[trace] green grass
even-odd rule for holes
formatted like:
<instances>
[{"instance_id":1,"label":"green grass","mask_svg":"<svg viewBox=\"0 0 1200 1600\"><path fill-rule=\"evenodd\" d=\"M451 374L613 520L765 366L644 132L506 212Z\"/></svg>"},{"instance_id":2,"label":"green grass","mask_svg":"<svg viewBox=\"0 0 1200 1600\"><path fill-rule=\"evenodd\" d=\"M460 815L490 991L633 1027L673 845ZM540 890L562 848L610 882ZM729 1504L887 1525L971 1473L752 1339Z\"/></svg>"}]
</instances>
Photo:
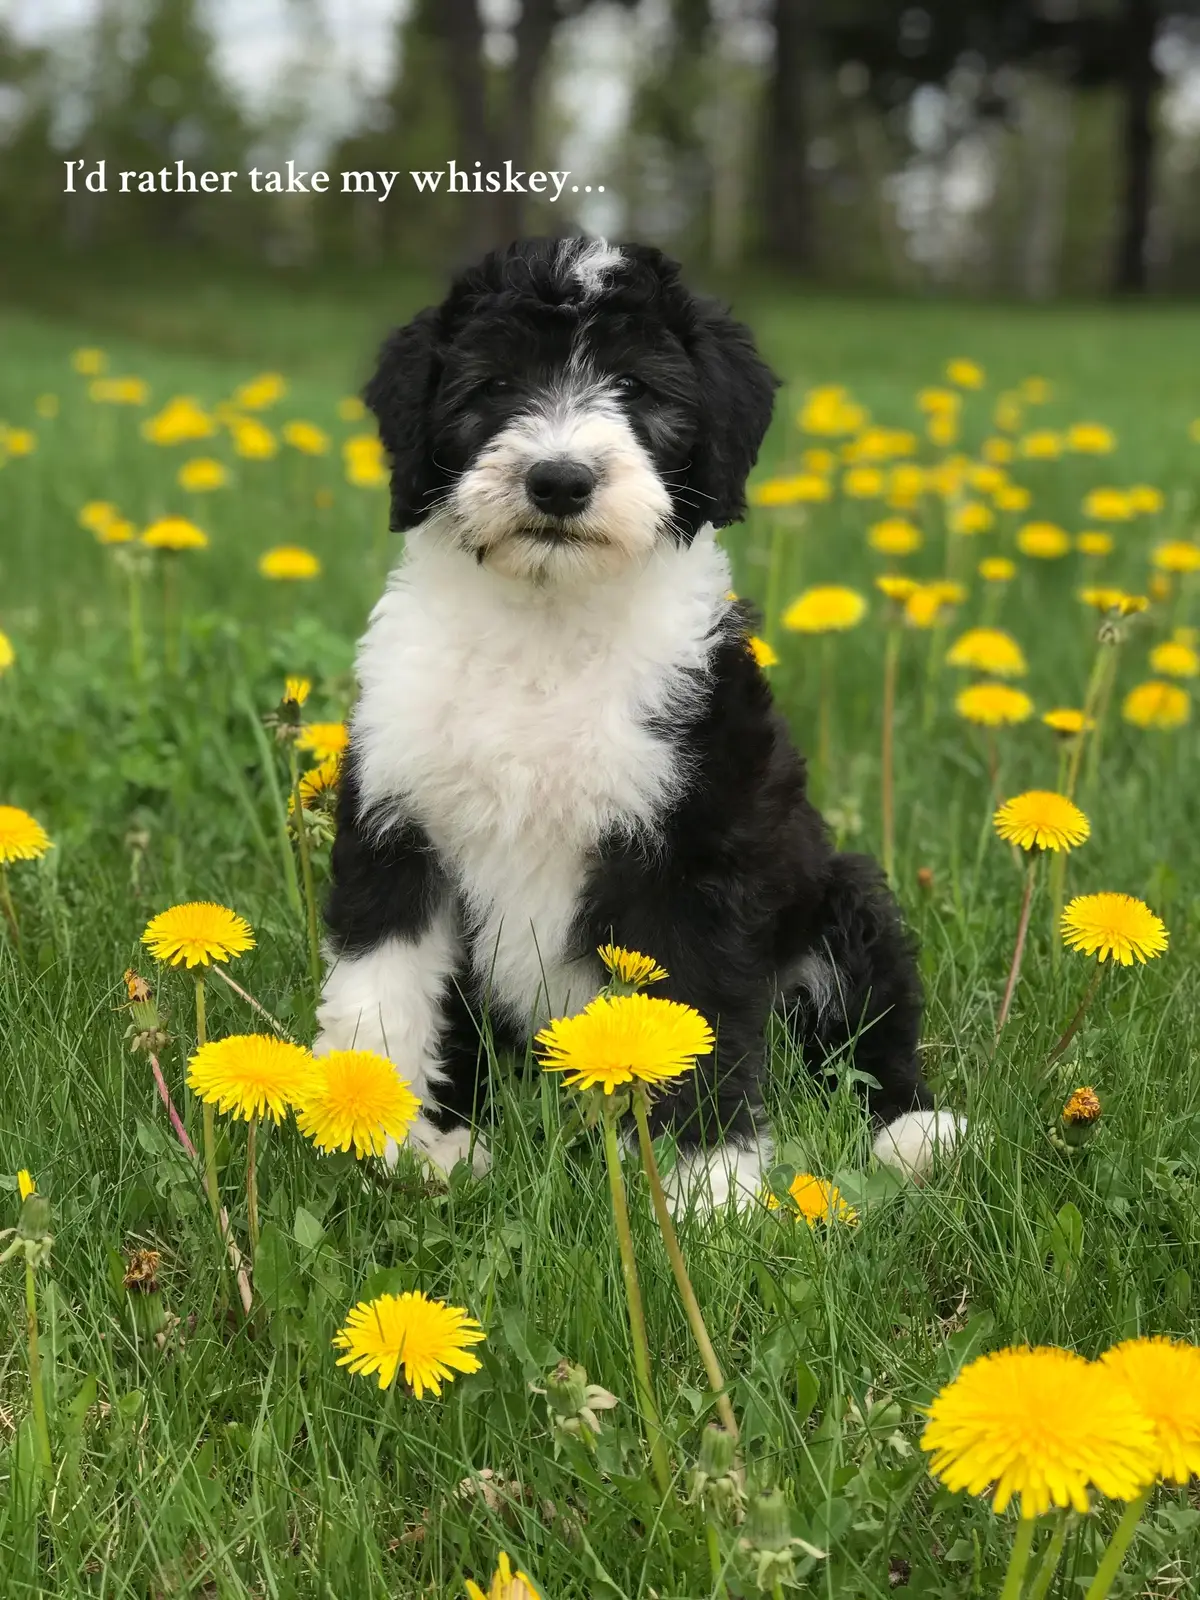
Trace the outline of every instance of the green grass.
<instances>
[{"instance_id":1,"label":"green grass","mask_svg":"<svg viewBox=\"0 0 1200 1600\"><path fill-rule=\"evenodd\" d=\"M654 1495L640 1443L600 1141L573 1124L567 1090L501 1061L492 1176L433 1189L409 1166L390 1184L313 1153L289 1127L268 1135L261 1169L265 1230L252 1320L233 1312L200 1190L174 1147L144 1056L129 1053L121 981L149 915L180 899L211 896L248 916L258 937L235 977L304 1037L311 1025L303 926L286 888L278 760L258 730L287 670L313 677L312 717L339 717L350 704L352 647L393 552L382 498L341 482L336 400L353 386L383 325L410 310L420 284L344 300L237 285L236 292L157 288L0 315L0 418L38 430L38 450L0 468L0 620L19 658L0 682L0 801L32 810L55 840L46 861L11 872L24 943L0 942L0 1175L31 1167L55 1209L53 1264L42 1276L42 1347L58 1473L35 1511L19 1269L0 1268L0 1586L10 1596L457 1596L507 1548L549 1597L706 1597L714 1592L697 1512ZM822 1093L781 1053L771 1103L784 1165L835 1178L860 1209L859 1227L820 1235L763 1218L684 1228L684 1250L743 1424L751 1483L785 1488L798 1532L831 1554L807 1572L807 1593L876 1600L907 1570L909 1594L950 1598L997 1593L1014 1523L932 1484L917 1446L920 1407L970 1353L1019 1341L1063 1343L1092 1355L1133 1332L1193 1333L1200 1266L1196 784L1195 733L1148 734L1110 722L1099 777L1083 792L1094 835L1070 860L1071 890L1120 889L1147 898L1172 929L1169 955L1142 970L1109 972L1075 1052L1051 1068L1045 1059L1090 975L1083 956L1053 962L1047 896L1040 894L1014 1016L993 1061L990 1046L1021 894L1019 865L991 833L987 750L952 713L953 677L938 676L933 727L921 726L928 634L905 639L897 734L898 888L921 944L928 998L925 1065L939 1096L971 1118L971 1147L923 1187L895 1185L867 1167L868 1131L849 1088ZM985 362L990 394L1036 370L1058 385L1048 424L1094 415L1120 434L1115 458L1018 466L1039 515L1078 529L1081 491L1095 482L1152 481L1168 492L1167 512L1124 529L1104 575L1140 589L1154 538L1191 527L1200 448L1188 441L1200 314L811 303L761 291L743 306L789 383L846 382L883 422L915 424L914 391L957 353ZM131 680L122 571L75 523L86 499L110 498L138 522L187 506L173 479L179 461L209 445L158 450L138 438L135 414L89 404L67 357L91 341L154 388L214 402L263 364L286 371L293 387L277 414L318 420L336 439L330 458L237 463L235 486L195 502L212 549L182 558L183 670L164 671L161 615L148 586L149 672L141 689ZM367 1290L415 1286L468 1307L488 1328L482 1371L423 1404L379 1392L335 1367L329 1341L347 1307ZM1000 615L1026 648L1037 707L1080 703L1094 648L1075 559L1023 564ZM880 628L873 622L838 642L834 771L825 799L845 839L878 849ZM680 1475L690 1468L710 1402L641 1183L628 1171L658 1389ZM811 581L871 582L862 529L874 505L840 501L784 532L785 596ZM1200 1547L1187 1494L1160 1490L1115 1593L1185 1595ZM595 1455L553 1443L537 1384L563 1354L620 1397ZM165 1352L137 1336L121 1280L121 1254L141 1244L161 1249L164 1301L180 1323ZM799 740L814 745L818 651L786 635L774 682ZM1053 737L1035 721L1000 738L1003 791L1055 783ZM1047 1135L1071 1086L1094 1082L1105 1101L1099 1136L1073 1159ZM318 585L283 590L256 577L256 555L284 539L311 546L326 565ZM728 536L741 591L763 598L774 524L761 514ZM1073 1533L1055 1595L1078 1595L1113 1519L1106 1509ZM179 1101L192 1020L186 980L161 976L174 1039L162 1062ZM1122 649L1120 689L1145 676L1148 644L1186 616L1184 599L1159 608ZM241 1131L222 1148L225 1193L244 1241ZM210 1031L245 1030L250 1013L211 984ZM951 555L963 570L1011 538L1011 520ZM935 515L916 571L939 573L946 558ZM763 470L794 451L783 406ZM969 400L966 439L978 445L990 402ZM35 396L60 394L60 416L36 421ZM981 614L978 581L959 620Z\"/></svg>"}]
</instances>

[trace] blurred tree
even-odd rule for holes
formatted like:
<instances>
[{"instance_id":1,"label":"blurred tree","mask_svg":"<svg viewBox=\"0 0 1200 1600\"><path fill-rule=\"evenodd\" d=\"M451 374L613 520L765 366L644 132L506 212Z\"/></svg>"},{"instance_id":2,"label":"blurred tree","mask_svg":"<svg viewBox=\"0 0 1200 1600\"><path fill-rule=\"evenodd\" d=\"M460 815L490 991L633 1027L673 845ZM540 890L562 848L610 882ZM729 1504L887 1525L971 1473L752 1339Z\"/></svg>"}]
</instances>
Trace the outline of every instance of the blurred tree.
<instances>
[{"instance_id":1,"label":"blurred tree","mask_svg":"<svg viewBox=\"0 0 1200 1600\"><path fill-rule=\"evenodd\" d=\"M46 52L19 45L6 25L0 20L0 237L11 243L51 229L59 209L64 170L52 145L52 89Z\"/></svg>"},{"instance_id":2,"label":"blurred tree","mask_svg":"<svg viewBox=\"0 0 1200 1600\"><path fill-rule=\"evenodd\" d=\"M820 32L817 0L773 0L775 43L767 93L764 230L767 253L776 264L798 272L810 272L815 262L815 239L809 161L808 102Z\"/></svg>"}]
</instances>

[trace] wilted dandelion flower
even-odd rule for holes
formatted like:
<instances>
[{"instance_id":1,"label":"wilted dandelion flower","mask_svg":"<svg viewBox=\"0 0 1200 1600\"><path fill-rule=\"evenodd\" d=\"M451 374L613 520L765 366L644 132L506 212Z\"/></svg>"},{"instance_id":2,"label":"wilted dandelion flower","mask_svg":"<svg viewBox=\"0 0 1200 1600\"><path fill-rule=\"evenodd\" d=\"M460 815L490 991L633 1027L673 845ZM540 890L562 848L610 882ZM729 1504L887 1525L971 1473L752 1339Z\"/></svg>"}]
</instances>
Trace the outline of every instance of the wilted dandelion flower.
<instances>
[{"instance_id":1,"label":"wilted dandelion flower","mask_svg":"<svg viewBox=\"0 0 1200 1600\"><path fill-rule=\"evenodd\" d=\"M957 712L967 720L982 726L995 727L1018 724L1025 721L1032 715L1034 708L1032 700L1022 691L1006 685L989 683L970 686L956 696L955 705Z\"/></svg>"},{"instance_id":2,"label":"wilted dandelion flower","mask_svg":"<svg viewBox=\"0 0 1200 1600\"><path fill-rule=\"evenodd\" d=\"M297 749L311 752L317 763L329 757L342 754L348 746L348 730L344 722L307 723L301 726L296 742Z\"/></svg>"},{"instance_id":3,"label":"wilted dandelion flower","mask_svg":"<svg viewBox=\"0 0 1200 1600\"><path fill-rule=\"evenodd\" d=\"M356 1158L383 1155L389 1139L400 1145L406 1138L422 1104L388 1058L367 1049L335 1051L317 1058L296 1102L297 1126L322 1151L354 1151Z\"/></svg>"},{"instance_id":4,"label":"wilted dandelion flower","mask_svg":"<svg viewBox=\"0 0 1200 1600\"><path fill-rule=\"evenodd\" d=\"M1122 705L1122 718L1137 727L1169 730L1185 725L1190 716L1191 703L1189 693L1177 684L1161 680L1149 680L1134 687L1126 696Z\"/></svg>"},{"instance_id":5,"label":"wilted dandelion flower","mask_svg":"<svg viewBox=\"0 0 1200 1600\"><path fill-rule=\"evenodd\" d=\"M29 813L17 807L0 804L0 867L19 861L39 859L53 846L44 828Z\"/></svg>"},{"instance_id":6,"label":"wilted dandelion flower","mask_svg":"<svg viewBox=\"0 0 1200 1600\"><path fill-rule=\"evenodd\" d=\"M818 1224L836 1221L852 1226L858 1219L858 1213L844 1198L836 1186L827 1181L803 1172L794 1177L787 1190L787 1201L782 1201L769 1191L765 1197L767 1207L772 1210L786 1208L789 1202L798 1217L804 1220L811 1229Z\"/></svg>"},{"instance_id":7,"label":"wilted dandelion flower","mask_svg":"<svg viewBox=\"0 0 1200 1600\"><path fill-rule=\"evenodd\" d=\"M1112 553L1115 546L1115 541L1112 535L1098 530L1085 530L1076 537L1076 548L1082 554L1092 557L1102 557Z\"/></svg>"},{"instance_id":8,"label":"wilted dandelion flower","mask_svg":"<svg viewBox=\"0 0 1200 1600\"><path fill-rule=\"evenodd\" d=\"M1027 661L1019 644L1011 635L1000 629L989 627L977 627L967 631L952 645L946 656L947 663L952 666L967 668L1002 677L1024 676L1028 670Z\"/></svg>"},{"instance_id":9,"label":"wilted dandelion flower","mask_svg":"<svg viewBox=\"0 0 1200 1600\"><path fill-rule=\"evenodd\" d=\"M1043 714L1040 721L1064 738L1074 737L1095 727L1095 720L1080 709L1068 708L1055 708Z\"/></svg>"},{"instance_id":10,"label":"wilted dandelion flower","mask_svg":"<svg viewBox=\"0 0 1200 1600\"><path fill-rule=\"evenodd\" d=\"M199 1099L214 1105L223 1114L247 1121L264 1117L279 1123L302 1092L314 1061L310 1052L300 1046L268 1035L236 1035L203 1044L190 1059L186 1082Z\"/></svg>"},{"instance_id":11,"label":"wilted dandelion flower","mask_svg":"<svg viewBox=\"0 0 1200 1600\"><path fill-rule=\"evenodd\" d=\"M750 651L759 667L765 669L775 666L779 663L779 656L769 643L757 635L752 635L748 641Z\"/></svg>"},{"instance_id":12,"label":"wilted dandelion flower","mask_svg":"<svg viewBox=\"0 0 1200 1600\"><path fill-rule=\"evenodd\" d=\"M711 1054L715 1042L711 1027L697 1011L680 1003L636 994L627 996L600 996L575 1016L555 1020L537 1033L535 1041L542 1054L542 1070L567 1072L567 1086L582 1089L600 1088L606 1095L631 1082L654 1085L695 1069L697 1056Z\"/></svg>"},{"instance_id":13,"label":"wilted dandelion flower","mask_svg":"<svg viewBox=\"0 0 1200 1600\"><path fill-rule=\"evenodd\" d=\"M228 482L228 471L220 461L210 457L196 457L186 462L180 467L177 477L178 485L188 492L209 492L225 486Z\"/></svg>"},{"instance_id":14,"label":"wilted dandelion flower","mask_svg":"<svg viewBox=\"0 0 1200 1600\"><path fill-rule=\"evenodd\" d=\"M1200 1472L1200 1350L1194 1345L1159 1336L1136 1338L1121 1342L1101 1356L1099 1364L1109 1376L1125 1387L1153 1427L1157 1456L1156 1475L1181 1485Z\"/></svg>"},{"instance_id":15,"label":"wilted dandelion flower","mask_svg":"<svg viewBox=\"0 0 1200 1600\"><path fill-rule=\"evenodd\" d=\"M411 1291L398 1296L386 1295L353 1306L332 1344L345 1352L336 1362L358 1375L378 1375L379 1389L388 1389L399 1370L417 1400L427 1391L440 1397L442 1384L459 1374L477 1372L482 1364L469 1348L485 1339L483 1328L462 1309L428 1298L420 1291Z\"/></svg>"},{"instance_id":16,"label":"wilted dandelion flower","mask_svg":"<svg viewBox=\"0 0 1200 1600\"><path fill-rule=\"evenodd\" d=\"M1015 577L1017 569L1015 563L1007 557L996 556L984 558L979 564L977 569L981 578L990 583L1008 583Z\"/></svg>"},{"instance_id":17,"label":"wilted dandelion flower","mask_svg":"<svg viewBox=\"0 0 1200 1600\"><path fill-rule=\"evenodd\" d=\"M1116 437L1112 430L1103 424L1091 422L1079 422L1068 428L1066 438L1067 449L1077 453L1098 455L1110 453L1116 448Z\"/></svg>"},{"instance_id":18,"label":"wilted dandelion flower","mask_svg":"<svg viewBox=\"0 0 1200 1600\"><path fill-rule=\"evenodd\" d=\"M949 361L945 368L945 376L948 382L960 388L974 390L982 388L985 380L984 370L975 362L967 358L957 358Z\"/></svg>"},{"instance_id":19,"label":"wilted dandelion flower","mask_svg":"<svg viewBox=\"0 0 1200 1600\"><path fill-rule=\"evenodd\" d=\"M1019 453L1028 459L1037 460L1051 460L1060 458L1063 450L1063 437L1053 430L1037 430L1023 436L1018 442Z\"/></svg>"},{"instance_id":20,"label":"wilted dandelion flower","mask_svg":"<svg viewBox=\"0 0 1200 1600\"><path fill-rule=\"evenodd\" d=\"M1135 514L1127 491L1106 485L1092 490L1085 497L1083 503L1084 514L1091 520L1106 521L1127 521Z\"/></svg>"},{"instance_id":21,"label":"wilted dandelion flower","mask_svg":"<svg viewBox=\"0 0 1200 1600\"><path fill-rule=\"evenodd\" d=\"M919 550L924 540L921 531L910 521L901 517L891 517L871 525L867 535L869 547L882 554L892 556L906 556Z\"/></svg>"},{"instance_id":22,"label":"wilted dandelion flower","mask_svg":"<svg viewBox=\"0 0 1200 1600\"><path fill-rule=\"evenodd\" d=\"M610 944L598 948L600 959L612 977L622 983L640 988L650 983L664 980L669 974L653 957Z\"/></svg>"},{"instance_id":23,"label":"wilted dandelion flower","mask_svg":"<svg viewBox=\"0 0 1200 1600\"><path fill-rule=\"evenodd\" d=\"M207 548L209 542L206 534L192 522L180 517L166 517L156 520L147 527L141 537L141 542L148 547L176 552Z\"/></svg>"},{"instance_id":24,"label":"wilted dandelion flower","mask_svg":"<svg viewBox=\"0 0 1200 1600\"><path fill-rule=\"evenodd\" d=\"M1070 1125L1081 1125L1094 1124L1100 1117L1102 1108L1100 1100L1094 1088L1087 1086L1081 1086L1072 1091L1063 1107L1061 1120Z\"/></svg>"},{"instance_id":25,"label":"wilted dandelion flower","mask_svg":"<svg viewBox=\"0 0 1200 1600\"><path fill-rule=\"evenodd\" d=\"M1035 790L1023 793L1004 802L994 814L994 826L1001 839L1027 850L1067 851L1086 841L1090 834L1090 824L1084 813L1067 797L1056 792Z\"/></svg>"},{"instance_id":26,"label":"wilted dandelion flower","mask_svg":"<svg viewBox=\"0 0 1200 1600\"><path fill-rule=\"evenodd\" d=\"M187 968L228 960L254 947L252 928L242 917L222 905L211 902L189 902L172 907L154 917L146 927L141 940L158 960L174 965L185 964Z\"/></svg>"},{"instance_id":27,"label":"wilted dandelion flower","mask_svg":"<svg viewBox=\"0 0 1200 1600\"><path fill-rule=\"evenodd\" d=\"M847 630L857 625L866 613L866 599L857 591L846 587L830 585L811 588L805 591L786 608L782 620L783 626L790 631L809 633L821 633Z\"/></svg>"},{"instance_id":28,"label":"wilted dandelion flower","mask_svg":"<svg viewBox=\"0 0 1200 1600\"><path fill-rule=\"evenodd\" d=\"M1100 962L1111 959L1125 966L1156 957L1167 949L1169 936L1164 924L1140 899L1121 893L1103 892L1076 897L1069 902L1062 913L1061 930L1064 941L1071 949L1086 954L1095 954Z\"/></svg>"},{"instance_id":29,"label":"wilted dandelion flower","mask_svg":"<svg viewBox=\"0 0 1200 1600\"><path fill-rule=\"evenodd\" d=\"M1160 643L1151 651L1150 666L1153 671L1168 677L1193 677L1200 673L1200 653L1193 646L1172 639Z\"/></svg>"},{"instance_id":30,"label":"wilted dandelion flower","mask_svg":"<svg viewBox=\"0 0 1200 1600\"><path fill-rule=\"evenodd\" d=\"M1016 542L1019 550L1027 556L1037 559L1058 559L1068 554L1071 548L1070 536L1060 527L1050 522L1032 522L1023 526L1017 533Z\"/></svg>"},{"instance_id":31,"label":"wilted dandelion flower","mask_svg":"<svg viewBox=\"0 0 1200 1600\"><path fill-rule=\"evenodd\" d=\"M1123 1384L1100 1366L1064 1349L1020 1348L999 1351L973 1360L934 1399L920 1443L931 1455L930 1471L951 1489L977 1494L993 1491L993 1510L999 1514L1018 1496L1022 1518L1037 1518L1055 1505L1087 1513L1089 1486L1114 1499L1134 1500L1154 1478L1156 1469L1153 1428Z\"/></svg>"},{"instance_id":32,"label":"wilted dandelion flower","mask_svg":"<svg viewBox=\"0 0 1200 1600\"><path fill-rule=\"evenodd\" d=\"M315 424L301 420L295 420L285 424L282 429L282 436L287 444L302 453L314 456L326 454L329 447L329 435Z\"/></svg>"},{"instance_id":33,"label":"wilted dandelion flower","mask_svg":"<svg viewBox=\"0 0 1200 1600\"><path fill-rule=\"evenodd\" d=\"M1152 559L1155 566L1162 571L1174 573L1188 573L1200 570L1200 545L1187 540L1173 540L1158 545L1153 552Z\"/></svg>"},{"instance_id":34,"label":"wilted dandelion flower","mask_svg":"<svg viewBox=\"0 0 1200 1600\"><path fill-rule=\"evenodd\" d=\"M268 550L258 560L258 571L264 577L275 580L289 581L314 579L321 573L320 561L313 553L302 547L294 545L281 545Z\"/></svg>"},{"instance_id":35,"label":"wilted dandelion flower","mask_svg":"<svg viewBox=\"0 0 1200 1600\"><path fill-rule=\"evenodd\" d=\"M542 1600L527 1573L513 1570L506 1554L501 1552L498 1558L498 1567L486 1592L471 1580L466 1580L467 1600Z\"/></svg>"}]
</instances>

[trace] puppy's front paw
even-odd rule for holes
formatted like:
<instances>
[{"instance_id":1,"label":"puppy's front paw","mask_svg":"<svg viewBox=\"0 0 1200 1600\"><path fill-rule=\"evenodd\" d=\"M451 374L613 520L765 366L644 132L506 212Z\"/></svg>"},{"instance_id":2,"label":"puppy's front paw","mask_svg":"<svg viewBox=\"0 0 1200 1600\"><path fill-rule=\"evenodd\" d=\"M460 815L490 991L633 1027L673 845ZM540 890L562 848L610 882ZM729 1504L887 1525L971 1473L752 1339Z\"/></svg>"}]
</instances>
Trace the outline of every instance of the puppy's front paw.
<instances>
[{"instance_id":1,"label":"puppy's front paw","mask_svg":"<svg viewBox=\"0 0 1200 1600\"><path fill-rule=\"evenodd\" d=\"M441 1177L448 1177L460 1160L468 1162L474 1177L482 1178L490 1171L491 1157L485 1139L464 1124L445 1131L440 1130L426 1117L418 1116L409 1133L406 1144L422 1161ZM395 1168L400 1148L389 1138L383 1159L389 1170Z\"/></svg>"},{"instance_id":2,"label":"puppy's front paw","mask_svg":"<svg viewBox=\"0 0 1200 1600\"><path fill-rule=\"evenodd\" d=\"M749 1210L761 1203L764 1172L772 1161L773 1147L769 1138L761 1137L748 1143L728 1142L709 1150L696 1150L679 1154L676 1166L663 1185L672 1214L677 1216L691 1212L702 1218L731 1204L740 1212Z\"/></svg>"},{"instance_id":3,"label":"puppy's front paw","mask_svg":"<svg viewBox=\"0 0 1200 1600\"><path fill-rule=\"evenodd\" d=\"M873 1143L874 1156L883 1164L914 1177L921 1177L929 1171L938 1155L948 1155L964 1137L967 1126L965 1118L948 1111L919 1110L903 1114L879 1131Z\"/></svg>"}]
</instances>

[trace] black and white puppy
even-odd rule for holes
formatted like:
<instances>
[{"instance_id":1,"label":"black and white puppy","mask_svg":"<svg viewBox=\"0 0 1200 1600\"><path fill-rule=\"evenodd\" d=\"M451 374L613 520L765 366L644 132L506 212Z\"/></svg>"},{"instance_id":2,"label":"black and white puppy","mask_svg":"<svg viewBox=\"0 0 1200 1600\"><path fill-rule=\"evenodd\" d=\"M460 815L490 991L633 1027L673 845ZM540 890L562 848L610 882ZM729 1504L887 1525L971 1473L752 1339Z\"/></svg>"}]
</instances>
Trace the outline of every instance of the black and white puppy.
<instances>
[{"instance_id":1,"label":"black and white puppy","mask_svg":"<svg viewBox=\"0 0 1200 1600\"><path fill-rule=\"evenodd\" d=\"M679 1139L675 1195L705 1204L757 1194L772 1148L761 1118L766 1028L773 1009L784 1013L812 1067L843 1051L880 1085L868 1095L880 1158L915 1169L958 1132L957 1118L934 1110L915 1061L922 1001L914 961L894 903L869 859L836 853L805 791L805 771L748 646L749 619L730 597L730 565L713 532L744 514L746 480L770 420L775 382L744 326L682 285L677 265L653 249L577 239L517 242L461 275L441 306L426 310L387 340L366 395L391 458L392 527L407 531L406 548L358 651L360 689L340 795L318 1052L357 1045L386 1053L425 1103L412 1143L444 1170L466 1157L482 1172L488 1153L475 1125L487 1076L482 1017L496 1046L524 1049L533 1027L582 1007L607 980L596 947L608 941L655 956L670 974L653 992L694 1005L718 1031L717 1051L654 1108Z\"/></svg>"}]
</instances>

